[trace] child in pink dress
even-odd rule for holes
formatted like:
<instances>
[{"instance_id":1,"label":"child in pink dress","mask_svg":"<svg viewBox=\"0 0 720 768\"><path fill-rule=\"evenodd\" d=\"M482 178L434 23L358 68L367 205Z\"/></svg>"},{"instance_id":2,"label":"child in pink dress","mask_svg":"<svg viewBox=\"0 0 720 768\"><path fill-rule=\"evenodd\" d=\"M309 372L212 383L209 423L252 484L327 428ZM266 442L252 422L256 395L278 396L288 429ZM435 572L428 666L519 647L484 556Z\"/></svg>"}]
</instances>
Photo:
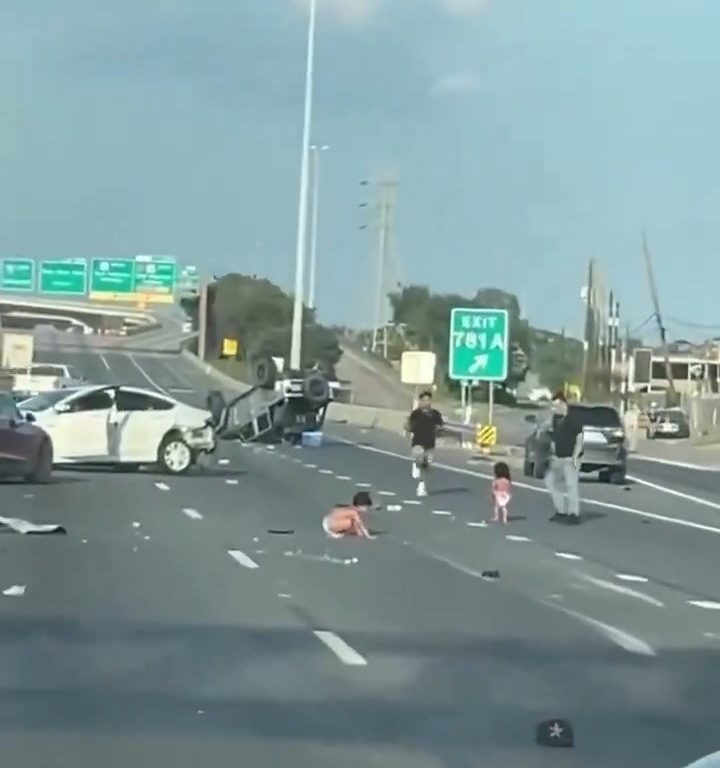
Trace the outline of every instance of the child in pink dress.
<instances>
[{"instance_id":1,"label":"child in pink dress","mask_svg":"<svg viewBox=\"0 0 720 768\"><path fill-rule=\"evenodd\" d=\"M492 522L496 522L500 519L504 525L508 523L508 506L510 502L512 486L510 470L507 464L503 462L497 462L493 469L494 479L492 484L493 512Z\"/></svg>"}]
</instances>

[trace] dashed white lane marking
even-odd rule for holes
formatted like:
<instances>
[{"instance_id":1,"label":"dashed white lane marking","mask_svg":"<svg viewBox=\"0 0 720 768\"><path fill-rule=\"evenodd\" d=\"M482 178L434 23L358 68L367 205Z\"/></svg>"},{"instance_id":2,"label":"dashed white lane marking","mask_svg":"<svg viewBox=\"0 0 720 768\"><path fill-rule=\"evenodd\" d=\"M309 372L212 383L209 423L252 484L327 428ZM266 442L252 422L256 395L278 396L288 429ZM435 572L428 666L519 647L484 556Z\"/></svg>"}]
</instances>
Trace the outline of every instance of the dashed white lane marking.
<instances>
[{"instance_id":1,"label":"dashed white lane marking","mask_svg":"<svg viewBox=\"0 0 720 768\"><path fill-rule=\"evenodd\" d=\"M519 535L506 535L506 540L516 542L530 542L533 540L527 537Z\"/></svg>"},{"instance_id":2,"label":"dashed white lane marking","mask_svg":"<svg viewBox=\"0 0 720 768\"><path fill-rule=\"evenodd\" d=\"M155 389L161 392L170 398L171 396L168 391L161 386L152 378L149 375L139 364L133 355L129 353L128 357L135 367L139 370L142 375L151 385Z\"/></svg>"},{"instance_id":3,"label":"dashed white lane marking","mask_svg":"<svg viewBox=\"0 0 720 768\"><path fill-rule=\"evenodd\" d=\"M296 457L296 458L291 459L296 463L301 464L303 463L302 459Z\"/></svg>"},{"instance_id":4,"label":"dashed white lane marking","mask_svg":"<svg viewBox=\"0 0 720 768\"><path fill-rule=\"evenodd\" d=\"M306 468L311 469L317 469L317 465L312 463L305 463L302 465Z\"/></svg>"},{"instance_id":5,"label":"dashed white lane marking","mask_svg":"<svg viewBox=\"0 0 720 768\"><path fill-rule=\"evenodd\" d=\"M333 470L327 469L320 469L319 472L320 474L327 475L331 475L333 474Z\"/></svg>"},{"instance_id":6,"label":"dashed white lane marking","mask_svg":"<svg viewBox=\"0 0 720 768\"><path fill-rule=\"evenodd\" d=\"M487 528L488 526L487 521L473 522L472 521L465 524L469 527L483 528Z\"/></svg>"},{"instance_id":7,"label":"dashed white lane marking","mask_svg":"<svg viewBox=\"0 0 720 768\"><path fill-rule=\"evenodd\" d=\"M346 481L350 481L353 479L349 476L345 475L337 475L336 478L337 480Z\"/></svg>"},{"instance_id":8,"label":"dashed white lane marking","mask_svg":"<svg viewBox=\"0 0 720 768\"><path fill-rule=\"evenodd\" d=\"M155 487L160 490L164 491L168 491L170 488L166 483L162 482L155 482Z\"/></svg>"},{"instance_id":9,"label":"dashed white lane marking","mask_svg":"<svg viewBox=\"0 0 720 768\"><path fill-rule=\"evenodd\" d=\"M562 559L572 560L577 561L581 561L583 558L577 554L564 552L555 552L556 556Z\"/></svg>"},{"instance_id":10,"label":"dashed white lane marking","mask_svg":"<svg viewBox=\"0 0 720 768\"><path fill-rule=\"evenodd\" d=\"M442 516L452 516L452 512L445 510L432 510L431 513L435 515Z\"/></svg>"},{"instance_id":11,"label":"dashed white lane marking","mask_svg":"<svg viewBox=\"0 0 720 768\"><path fill-rule=\"evenodd\" d=\"M398 504L393 504L386 507L387 511L392 512L398 512L402 510L402 505Z\"/></svg>"},{"instance_id":12,"label":"dashed white lane marking","mask_svg":"<svg viewBox=\"0 0 720 768\"><path fill-rule=\"evenodd\" d=\"M195 520L203 520L203 515L199 512L192 508L185 508L181 511L189 518Z\"/></svg>"},{"instance_id":13,"label":"dashed white lane marking","mask_svg":"<svg viewBox=\"0 0 720 768\"><path fill-rule=\"evenodd\" d=\"M664 603L651 596L624 586L618 585L612 582L590 576L582 573L581 578L586 581L600 588L640 600L656 607L664 607Z\"/></svg>"},{"instance_id":14,"label":"dashed white lane marking","mask_svg":"<svg viewBox=\"0 0 720 768\"><path fill-rule=\"evenodd\" d=\"M367 660L341 638L333 632L322 630L314 630L313 633L343 664L350 666L367 666Z\"/></svg>"},{"instance_id":15,"label":"dashed white lane marking","mask_svg":"<svg viewBox=\"0 0 720 768\"><path fill-rule=\"evenodd\" d=\"M278 597L280 598L287 599L291 599L292 596L290 594L286 593L278 593Z\"/></svg>"},{"instance_id":16,"label":"dashed white lane marking","mask_svg":"<svg viewBox=\"0 0 720 768\"><path fill-rule=\"evenodd\" d=\"M132 523L132 527L137 529L141 527L141 523L139 521L135 521Z\"/></svg>"},{"instance_id":17,"label":"dashed white lane marking","mask_svg":"<svg viewBox=\"0 0 720 768\"><path fill-rule=\"evenodd\" d=\"M260 566L251 558L243 552L238 550L229 550L228 553L235 561L244 567L250 569L256 569Z\"/></svg>"},{"instance_id":18,"label":"dashed white lane marking","mask_svg":"<svg viewBox=\"0 0 720 768\"><path fill-rule=\"evenodd\" d=\"M712 526L677 517L671 517L626 506L584 497L582 501L585 505L618 511L657 521L701 531L720 535L720 527ZM350 440L338 439L344 444L351 445L361 450L375 453L395 458L406 462L412 460L402 454L373 446L361 445ZM439 469L458 474L489 480L494 480L493 475L437 462L432 465ZM514 486L546 495L550 492L545 488L529 484L518 480Z\"/></svg>"},{"instance_id":19,"label":"dashed white lane marking","mask_svg":"<svg viewBox=\"0 0 720 768\"><path fill-rule=\"evenodd\" d=\"M168 390L170 393L177 394L194 394L195 390L189 388L169 387Z\"/></svg>"},{"instance_id":20,"label":"dashed white lane marking","mask_svg":"<svg viewBox=\"0 0 720 768\"><path fill-rule=\"evenodd\" d=\"M404 504L417 506L422 504L422 502L414 499L404 499L402 503Z\"/></svg>"},{"instance_id":21,"label":"dashed white lane marking","mask_svg":"<svg viewBox=\"0 0 720 768\"><path fill-rule=\"evenodd\" d=\"M636 477L628 475L628 479L634 482L660 492L688 501L720 511L720 504L697 496L679 491L675 489Z\"/></svg>"},{"instance_id":22,"label":"dashed white lane marking","mask_svg":"<svg viewBox=\"0 0 720 768\"><path fill-rule=\"evenodd\" d=\"M110 371L111 369L109 364L104 354L100 353L99 352L99 356L101 361L107 370Z\"/></svg>"},{"instance_id":23,"label":"dashed white lane marking","mask_svg":"<svg viewBox=\"0 0 720 768\"><path fill-rule=\"evenodd\" d=\"M229 460L230 459L224 458L223 459L219 459L218 462L219 465L227 465L230 463Z\"/></svg>"},{"instance_id":24,"label":"dashed white lane marking","mask_svg":"<svg viewBox=\"0 0 720 768\"><path fill-rule=\"evenodd\" d=\"M612 642L621 647L628 652L646 656L656 656L656 652L650 645L640 638L630 634L619 628L604 623L578 612L567 608L556 603L544 602L543 604L554 609L562 612L577 619L583 623L597 630Z\"/></svg>"},{"instance_id":25,"label":"dashed white lane marking","mask_svg":"<svg viewBox=\"0 0 720 768\"><path fill-rule=\"evenodd\" d=\"M21 597L25 594L26 590L26 585L14 585L4 590L2 594L6 596L17 597Z\"/></svg>"},{"instance_id":26,"label":"dashed white lane marking","mask_svg":"<svg viewBox=\"0 0 720 768\"><path fill-rule=\"evenodd\" d=\"M238 485L239 481L236 479L226 479L225 482L226 484L231 485L233 486Z\"/></svg>"},{"instance_id":27,"label":"dashed white lane marking","mask_svg":"<svg viewBox=\"0 0 720 768\"><path fill-rule=\"evenodd\" d=\"M398 495L394 492L390 491L378 491L376 495L388 497L394 497Z\"/></svg>"},{"instance_id":28,"label":"dashed white lane marking","mask_svg":"<svg viewBox=\"0 0 720 768\"><path fill-rule=\"evenodd\" d=\"M358 482L357 484L356 482L356 487L363 488L370 488L372 487L372 483L362 482Z\"/></svg>"},{"instance_id":29,"label":"dashed white lane marking","mask_svg":"<svg viewBox=\"0 0 720 768\"><path fill-rule=\"evenodd\" d=\"M709 610L720 610L720 602L711 601L705 600L690 600L686 602L692 606L701 608Z\"/></svg>"},{"instance_id":30,"label":"dashed white lane marking","mask_svg":"<svg viewBox=\"0 0 720 768\"><path fill-rule=\"evenodd\" d=\"M620 574L615 574L615 578L622 581L642 583L647 583L649 580L645 577L637 575L618 573Z\"/></svg>"}]
</instances>

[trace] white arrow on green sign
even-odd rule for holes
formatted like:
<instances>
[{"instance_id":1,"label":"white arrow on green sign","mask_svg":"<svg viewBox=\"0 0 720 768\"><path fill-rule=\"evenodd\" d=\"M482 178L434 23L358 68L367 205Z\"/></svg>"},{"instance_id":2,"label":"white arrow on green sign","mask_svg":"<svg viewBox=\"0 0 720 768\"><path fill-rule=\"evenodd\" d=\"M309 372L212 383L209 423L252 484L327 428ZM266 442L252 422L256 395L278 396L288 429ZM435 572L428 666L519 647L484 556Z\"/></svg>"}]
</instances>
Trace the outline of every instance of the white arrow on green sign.
<instances>
[{"instance_id":1,"label":"white arrow on green sign","mask_svg":"<svg viewBox=\"0 0 720 768\"><path fill-rule=\"evenodd\" d=\"M449 347L449 377L454 380L505 381L508 375L509 353L509 316L507 310L483 308L455 308L451 311Z\"/></svg>"}]
</instances>

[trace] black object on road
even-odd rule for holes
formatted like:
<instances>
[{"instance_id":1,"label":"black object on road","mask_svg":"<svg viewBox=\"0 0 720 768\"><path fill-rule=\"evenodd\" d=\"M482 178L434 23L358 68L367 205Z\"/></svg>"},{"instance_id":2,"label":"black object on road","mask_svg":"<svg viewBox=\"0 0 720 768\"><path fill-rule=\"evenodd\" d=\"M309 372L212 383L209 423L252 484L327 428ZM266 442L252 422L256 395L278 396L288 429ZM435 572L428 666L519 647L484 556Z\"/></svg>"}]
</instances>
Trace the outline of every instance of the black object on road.
<instances>
[{"instance_id":1,"label":"black object on road","mask_svg":"<svg viewBox=\"0 0 720 768\"><path fill-rule=\"evenodd\" d=\"M550 747L561 747L568 748L574 746L574 732L571 723L567 720L558 718L542 721L536 725L536 742L539 746Z\"/></svg>"}]
</instances>

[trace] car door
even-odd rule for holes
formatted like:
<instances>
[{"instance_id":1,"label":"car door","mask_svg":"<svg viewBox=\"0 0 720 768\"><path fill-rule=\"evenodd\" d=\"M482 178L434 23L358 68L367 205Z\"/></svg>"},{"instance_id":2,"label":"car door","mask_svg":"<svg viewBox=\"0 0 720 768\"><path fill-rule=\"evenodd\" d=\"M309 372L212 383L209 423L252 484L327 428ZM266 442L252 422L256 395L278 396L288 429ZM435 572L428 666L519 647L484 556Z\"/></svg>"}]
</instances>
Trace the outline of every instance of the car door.
<instances>
[{"instance_id":1,"label":"car door","mask_svg":"<svg viewBox=\"0 0 720 768\"><path fill-rule=\"evenodd\" d=\"M161 440L172 425L170 417L175 403L142 391L120 386L117 391L116 402L116 413L114 417L116 436L113 442L116 453L116 460L129 463L153 463L157 460L158 450Z\"/></svg>"},{"instance_id":2,"label":"car door","mask_svg":"<svg viewBox=\"0 0 720 768\"><path fill-rule=\"evenodd\" d=\"M0 471L4 474L12 474L16 468L21 471L32 455L33 445L33 431L29 424L22 418L13 399L11 394L0 393Z\"/></svg>"},{"instance_id":3,"label":"car door","mask_svg":"<svg viewBox=\"0 0 720 768\"><path fill-rule=\"evenodd\" d=\"M110 460L110 417L114 402L114 394L112 389L97 389L60 404L59 411L54 413L48 429L52 437L56 462L104 462Z\"/></svg>"}]
</instances>

